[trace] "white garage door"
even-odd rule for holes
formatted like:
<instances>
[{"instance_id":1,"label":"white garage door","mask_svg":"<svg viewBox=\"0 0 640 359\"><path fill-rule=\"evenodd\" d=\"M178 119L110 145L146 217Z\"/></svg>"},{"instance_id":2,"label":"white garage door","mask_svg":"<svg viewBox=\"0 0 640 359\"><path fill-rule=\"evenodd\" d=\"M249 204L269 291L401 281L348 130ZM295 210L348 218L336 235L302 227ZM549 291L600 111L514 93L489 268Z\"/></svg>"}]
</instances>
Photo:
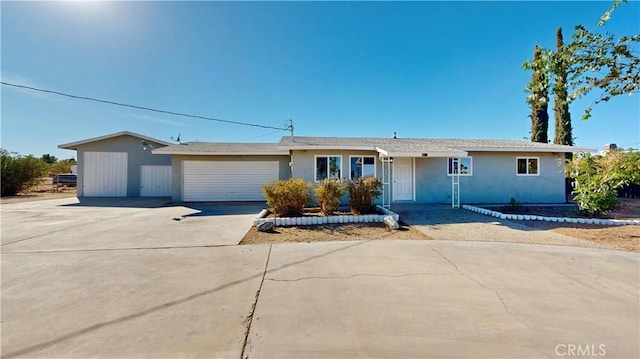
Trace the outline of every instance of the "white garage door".
<instances>
[{"instance_id":1,"label":"white garage door","mask_svg":"<svg viewBox=\"0 0 640 359\"><path fill-rule=\"evenodd\" d=\"M279 167L277 161L250 161L244 162L216 161L183 161L183 176L184 180L183 191L183 201L264 201L265 199L262 193L262 185L278 179L279 175Z\"/></svg>"},{"instance_id":2,"label":"white garage door","mask_svg":"<svg viewBox=\"0 0 640 359\"><path fill-rule=\"evenodd\" d=\"M140 197L164 197L171 196L171 166L155 165L141 165L141 182Z\"/></svg>"},{"instance_id":3,"label":"white garage door","mask_svg":"<svg viewBox=\"0 0 640 359\"><path fill-rule=\"evenodd\" d=\"M127 162L128 158L126 152L85 152L83 166L83 195L89 197L127 197Z\"/></svg>"}]
</instances>

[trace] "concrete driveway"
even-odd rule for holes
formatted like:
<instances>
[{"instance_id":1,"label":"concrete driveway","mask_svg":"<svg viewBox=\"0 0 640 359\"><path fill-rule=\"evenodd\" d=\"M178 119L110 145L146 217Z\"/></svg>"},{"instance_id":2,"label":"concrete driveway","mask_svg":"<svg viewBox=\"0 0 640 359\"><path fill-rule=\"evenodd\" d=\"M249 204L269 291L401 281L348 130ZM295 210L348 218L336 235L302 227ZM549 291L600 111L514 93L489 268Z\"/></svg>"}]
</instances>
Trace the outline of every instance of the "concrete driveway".
<instances>
[{"instance_id":1,"label":"concrete driveway","mask_svg":"<svg viewBox=\"0 0 640 359\"><path fill-rule=\"evenodd\" d=\"M254 208L243 206L225 208L214 205L200 207L170 206L158 202L67 205L58 200L2 206L2 356L7 358L112 357L126 358L157 357L257 358L264 357L565 357L580 352L609 357L638 357L640 259L638 254L609 250L538 245L445 241L376 241L240 246L234 245L250 224Z\"/></svg>"},{"instance_id":2,"label":"concrete driveway","mask_svg":"<svg viewBox=\"0 0 640 359\"><path fill-rule=\"evenodd\" d=\"M2 245L4 250L19 251L34 251L145 248L235 245L239 243L258 213L264 206L259 204L241 204L189 203L181 205L171 205L168 198L91 198L80 201L75 198L2 205Z\"/></svg>"}]
</instances>

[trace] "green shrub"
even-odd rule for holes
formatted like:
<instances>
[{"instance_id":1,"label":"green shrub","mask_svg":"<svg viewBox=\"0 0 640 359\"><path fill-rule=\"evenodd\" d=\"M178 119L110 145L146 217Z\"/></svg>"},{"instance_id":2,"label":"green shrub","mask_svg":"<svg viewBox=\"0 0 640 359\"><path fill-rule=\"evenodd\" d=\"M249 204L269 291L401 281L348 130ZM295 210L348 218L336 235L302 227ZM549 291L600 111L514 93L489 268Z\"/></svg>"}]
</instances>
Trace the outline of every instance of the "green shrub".
<instances>
[{"instance_id":1,"label":"green shrub","mask_svg":"<svg viewBox=\"0 0 640 359\"><path fill-rule=\"evenodd\" d=\"M336 211L341 202L341 198L346 190L346 186L338 180L334 179L326 179L321 182L319 186L314 189L317 201L320 207L321 211L324 215L330 215Z\"/></svg>"},{"instance_id":2,"label":"green shrub","mask_svg":"<svg viewBox=\"0 0 640 359\"><path fill-rule=\"evenodd\" d=\"M517 201L514 197L511 197L509 203L507 204L507 208L512 211L518 211L522 209L522 207L521 203Z\"/></svg>"},{"instance_id":3,"label":"green shrub","mask_svg":"<svg viewBox=\"0 0 640 359\"><path fill-rule=\"evenodd\" d=\"M589 154L575 157L566 167L567 174L574 180L574 199L582 211L591 215L598 215L603 212L613 209L617 204L617 191L625 185L631 183L640 184L640 153L636 151L612 150L605 154L593 156Z\"/></svg>"},{"instance_id":4,"label":"green shrub","mask_svg":"<svg viewBox=\"0 0 640 359\"><path fill-rule=\"evenodd\" d=\"M372 177L365 177L349 182L349 204L351 211L355 214L361 214L374 213L376 212L375 199L381 194L382 184L379 179Z\"/></svg>"},{"instance_id":5,"label":"green shrub","mask_svg":"<svg viewBox=\"0 0 640 359\"><path fill-rule=\"evenodd\" d=\"M46 164L41 160L30 155L25 157L18 155L14 157L6 149L0 149L1 196L8 196L15 195L20 192L41 182L48 169Z\"/></svg>"},{"instance_id":6,"label":"green shrub","mask_svg":"<svg viewBox=\"0 0 640 359\"><path fill-rule=\"evenodd\" d=\"M267 204L272 212L280 216L298 216L302 215L305 206L311 199L311 185L306 183L301 179L290 179L286 180L280 180L272 182L263 186L263 193L267 200Z\"/></svg>"}]
</instances>

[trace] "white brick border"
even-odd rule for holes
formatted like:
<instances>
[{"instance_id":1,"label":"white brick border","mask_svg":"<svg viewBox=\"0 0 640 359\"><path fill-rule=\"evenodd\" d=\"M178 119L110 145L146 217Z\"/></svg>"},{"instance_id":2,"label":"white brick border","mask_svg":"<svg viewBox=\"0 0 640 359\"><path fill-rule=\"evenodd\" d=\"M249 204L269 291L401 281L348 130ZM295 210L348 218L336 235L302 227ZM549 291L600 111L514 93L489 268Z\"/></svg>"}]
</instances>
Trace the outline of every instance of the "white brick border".
<instances>
[{"instance_id":1,"label":"white brick border","mask_svg":"<svg viewBox=\"0 0 640 359\"><path fill-rule=\"evenodd\" d=\"M512 214L507 214L478 207L469 205L463 205L462 208L470 211L503 219L514 220L534 220L564 223L573 223L590 224L610 226L635 225L640 225L640 220L628 220L608 219L586 218L553 217L532 215Z\"/></svg>"},{"instance_id":2,"label":"white brick border","mask_svg":"<svg viewBox=\"0 0 640 359\"><path fill-rule=\"evenodd\" d=\"M286 226L331 224L354 223L383 223L386 216L390 216L396 221L400 220L398 214L380 206L376 206L378 210L384 214L351 215L318 216L298 217L288 217L264 218L267 214L267 210L263 209L253 221L254 226L256 226L266 222L273 222L276 227Z\"/></svg>"}]
</instances>

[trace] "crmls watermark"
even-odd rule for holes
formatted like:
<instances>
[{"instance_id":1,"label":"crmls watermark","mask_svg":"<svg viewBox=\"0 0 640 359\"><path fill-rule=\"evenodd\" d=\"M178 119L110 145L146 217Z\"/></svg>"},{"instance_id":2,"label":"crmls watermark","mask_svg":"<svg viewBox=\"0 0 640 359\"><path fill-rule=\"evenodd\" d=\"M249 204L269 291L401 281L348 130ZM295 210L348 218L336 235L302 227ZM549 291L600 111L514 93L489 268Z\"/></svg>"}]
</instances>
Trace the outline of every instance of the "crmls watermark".
<instances>
[{"instance_id":1,"label":"crmls watermark","mask_svg":"<svg viewBox=\"0 0 640 359\"><path fill-rule=\"evenodd\" d=\"M600 344L599 345L593 344L558 344L555 348L555 354L562 357L602 357L606 356L606 344Z\"/></svg>"}]
</instances>

